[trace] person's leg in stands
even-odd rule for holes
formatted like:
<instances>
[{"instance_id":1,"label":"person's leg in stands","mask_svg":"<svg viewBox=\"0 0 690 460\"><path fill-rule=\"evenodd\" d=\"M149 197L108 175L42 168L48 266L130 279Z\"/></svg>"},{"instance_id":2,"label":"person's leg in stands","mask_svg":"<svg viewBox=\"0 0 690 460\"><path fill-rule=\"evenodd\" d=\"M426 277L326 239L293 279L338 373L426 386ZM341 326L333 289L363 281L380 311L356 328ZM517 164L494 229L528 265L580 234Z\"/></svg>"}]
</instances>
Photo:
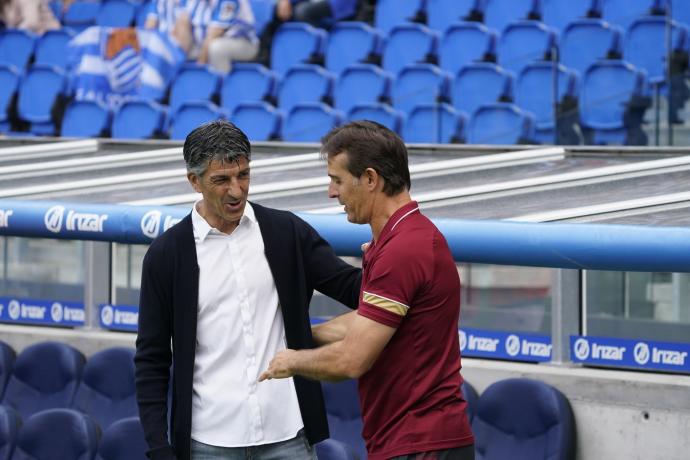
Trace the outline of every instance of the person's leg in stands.
<instances>
[{"instance_id":1,"label":"person's leg in stands","mask_svg":"<svg viewBox=\"0 0 690 460\"><path fill-rule=\"evenodd\" d=\"M234 61L251 61L256 57L259 50L259 45L258 41L251 41L244 38L236 37L219 37L209 43L209 65L215 70L224 73L229 72Z\"/></svg>"}]
</instances>

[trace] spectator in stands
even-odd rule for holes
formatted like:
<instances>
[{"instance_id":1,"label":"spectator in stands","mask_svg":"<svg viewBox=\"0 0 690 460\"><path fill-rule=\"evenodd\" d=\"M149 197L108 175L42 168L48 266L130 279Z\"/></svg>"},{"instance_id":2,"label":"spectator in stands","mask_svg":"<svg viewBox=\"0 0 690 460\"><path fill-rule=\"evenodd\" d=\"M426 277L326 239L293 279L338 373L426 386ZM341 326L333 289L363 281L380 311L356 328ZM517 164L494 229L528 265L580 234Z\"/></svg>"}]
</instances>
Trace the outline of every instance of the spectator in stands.
<instances>
[{"instance_id":1,"label":"spectator in stands","mask_svg":"<svg viewBox=\"0 0 690 460\"><path fill-rule=\"evenodd\" d=\"M169 35L184 51L188 58L195 60L200 64L210 64L215 70L226 73L230 70L232 61L246 61L254 59L259 49L259 41L256 35L254 17L249 0L157 0L156 4L149 15L145 24L145 28L155 28Z\"/></svg>"},{"instance_id":2,"label":"spectator in stands","mask_svg":"<svg viewBox=\"0 0 690 460\"><path fill-rule=\"evenodd\" d=\"M329 196L344 204L349 222L371 225L373 239L364 256L362 290L358 309L314 328L314 336L320 348L309 350L285 350L276 355L259 380L304 376L311 379L334 380L358 377L363 421L363 434L370 460L427 458L461 460L474 458L474 440L466 413L466 403L459 391L461 384L458 327L460 307L460 282L457 270L446 240L430 220L420 213L418 204L409 197L410 177L405 145L395 133L375 122L357 121L335 129L324 137L321 152L328 157Z\"/></svg>"},{"instance_id":3,"label":"spectator in stands","mask_svg":"<svg viewBox=\"0 0 690 460\"><path fill-rule=\"evenodd\" d=\"M28 30L37 34L42 34L48 30L59 29L61 26L59 22L55 17L49 4L49 0L0 0L0 20L8 28L15 28Z\"/></svg>"},{"instance_id":4,"label":"spectator in stands","mask_svg":"<svg viewBox=\"0 0 690 460\"><path fill-rule=\"evenodd\" d=\"M151 243L143 262L138 332L135 361L137 394L140 416L153 459L236 458L307 459L316 458L311 445L329 436L320 383L298 378L257 385L259 374L273 355L287 345L299 349L313 347L307 308L315 288L352 308L356 307L362 272L344 263L312 228L292 213L270 209L248 202L250 144L245 134L229 121L213 121L194 130L187 137L182 149L191 186L202 195L188 216ZM168 442L167 398L169 374L173 361L171 434Z\"/></svg>"}]
</instances>

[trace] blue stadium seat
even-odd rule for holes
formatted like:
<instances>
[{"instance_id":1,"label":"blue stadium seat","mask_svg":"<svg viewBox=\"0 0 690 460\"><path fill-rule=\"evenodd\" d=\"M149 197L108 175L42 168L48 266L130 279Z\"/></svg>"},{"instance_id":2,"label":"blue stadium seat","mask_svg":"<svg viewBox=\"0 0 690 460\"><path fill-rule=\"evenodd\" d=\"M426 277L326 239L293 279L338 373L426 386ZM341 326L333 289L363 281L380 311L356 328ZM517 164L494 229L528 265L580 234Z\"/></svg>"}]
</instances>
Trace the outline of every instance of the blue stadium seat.
<instances>
[{"instance_id":1,"label":"blue stadium seat","mask_svg":"<svg viewBox=\"0 0 690 460\"><path fill-rule=\"evenodd\" d=\"M585 74L581 89L580 102L580 113L582 126L591 129L596 133L592 141L597 144L606 143L625 143L627 133L625 121L626 108L630 105L632 99L644 95L646 91L646 75L625 61L599 61L590 67Z\"/></svg>"},{"instance_id":2,"label":"blue stadium seat","mask_svg":"<svg viewBox=\"0 0 690 460\"><path fill-rule=\"evenodd\" d=\"M334 105L337 109L347 113L355 105L365 103L369 103L382 102L390 100L391 89L393 78L391 74L382 70L377 66L370 64L359 64L345 69L337 80L334 92Z\"/></svg>"},{"instance_id":3,"label":"blue stadium seat","mask_svg":"<svg viewBox=\"0 0 690 460\"><path fill-rule=\"evenodd\" d=\"M106 27L130 27L134 22L136 14L137 6L129 0L101 0L101 4L96 19L96 25Z\"/></svg>"},{"instance_id":4,"label":"blue stadium seat","mask_svg":"<svg viewBox=\"0 0 690 460\"><path fill-rule=\"evenodd\" d=\"M380 55L383 39L379 32L365 23L357 22L338 22L331 30L329 36L325 54L325 67L329 70L338 74L348 67L355 64L364 62L376 55Z\"/></svg>"},{"instance_id":5,"label":"blue stadium seat","mask_svg":"<svg viewBox=\"0 0 690 460\"><path fill-rule=\"evenodd\" d=\"M457 22L466 21L472 10L483 8L483 0L427 0L427 10L428 26L436 31L443 33L452 25Z\"/></svg>"},{"instance_id":6,"label":"blue stadium seat","mask_svg":"<svg viewBox=\"0 0 690 460\"><path fill-rule=\"evenodd\" d=\"M464 22L451 25L446 31L441 41L439 53L439 65L445 70L455 76L462 67L477 61L487 61L496 57L496 50L497 36L496 32L477 22Z\"/></svg>"},{"instance_id":7,"label":"blue stadium seat","mask_svg":"<svg viewBox=\"0 0 690 460\"><path fill-rule=\"evenodd\" d=\"M120 139L148 139L162 136L165 129L166 117L166 112L164 108L155 102L143 100L131 100L123 103L115 113L112 125L112 137Z\"/></svg>"},{"instance_id":8,"label":"blue stadium seat","mask_svg":"<svg viewBox=\"0 0 690 460\"><path fill-rule=\"evenodd\" d=\"M316 56L322 55L326 40L326 32L321 29L317 29L307 24L294 22L283 24L276 33L271 46L271 68L281 76L291 67L295 65L308 63Z\"/></svg>"},{"instance_id":9,"label":"blue stadium seat","mask_svg":"<svg viewBox=\"0 0 690 460\"><path fill-rule=\"evenodd\" d=\"M155 6L155 2L149 1L140 4L137 10L135 20L135 26L138 28L144 28L149 14L154 11Z\"/></svg>"},{"instance_id":10,"label":"blue stadium seat","mask_svg":"<svg viewBox=\"0 0 690 460\"><path fill-rule=\"evenodd\" d=\"M495 103L480 106L473 115L469 126L468 143L475 144L491 144L506 145L532 141L534 132L534 123L532 115L519 109L516 105L508 103Z\"/></svg>"},{"instance_id":11,"label":"blue stadium seat","mask_svg":"<svg viewBox=\"0 0 690 460\"><path fill-rule=\"evenodd\" d=\"M477 407L479 399L478 393L474 387L464 379L461 385L461 391L464 399L467 403L466 410L467 415L470 423L472 423Z\"/></svg>"},{"instance_id":12,"label":"blue stadium seat","mask_svg":"<svg viewBox=\"0 0 690 460\"><path fill-rule=\"evenodd\" d=\"M503 33L505 27L509 24L521 20L530 19L530 15L534 13L539 13L539 0L485 0L484 17L484 23L489 27Z\"/></svg>"},{"instance_id":13,"label":"blue stadium seat","mask_svg":"<svg viewBox=\"0 0 690 460\"><path fill-rule=\"evenodd\" d=\"M327 439L316 444L315 445L316 454L319 460L359 460L360 457L355 454L350 446L343 442L332 439Z\"/></svg>"},{"instance_id":14,"label":"blue stadium seat","mask_svg":"<svg viewBox=\"0 0 690 460\"><path fill-rule=\"evenodd\" d=\"M560 391L545 383L535 380L514 378L499 381L492 384L480 396L472 427L475 438L475 449L478 459L487 460L510 459L551 460L570 460L575 458L575 439L576 435L574 417L568 400Z\"/></svg>"},{"instance_id":15,"label":"blue stadium seat","mask_svg":"<svg viewBox=\"0 0 690 460\"><path fill-rule=\"evenodd\" d=\"M265 102L246 102L236 106L231 116L232 122L242 129L251 141L264 141L275 140L280 136L283 120L283 112Z\"/></svg>"},{"instance_id":16,"label":"blue stadium seat","mask_svg":"<svg viewBox=\"0 0 690 460\"><path fill-rule=\"evenodd\" d=\"M20 80L20 73L14 66L0 65L0 132L6 132L11 129L10 116L10 109L13 99L16 95Z\"/></svg>"},{"instance_id":17,"label":"blue stadium seat","mask_svg":"<svg viewBox=\"0 0 690 460\"><path fill-rule=\"evenodd\" d=\"M602 18L612 24L620 26L623 30L627 30L630 25L636 20L641 17L650 14L652 8L656 0L601 0Z\"/></svg>"},{"instance_id":18,"label":"blue stadium seat","mask_svg":"<svg viewBox=\"0 0 690 460\"><path fill-rule=\"evenodd\" d=\"M30 131L35 134L46 135L51 135L55 133L56 129L52 115L52 111L59 98L64 96L67 88L67 78L63 70L56 67L36 65L31 67L25 77L21 80L18 99L18 114L21 119L31 123Z\"/></svg>"},{"instance_id":19,"label":"blue stadium seat","mask_svg":"<svg viewBox=\"0 0 690 460\"><path fill-rule=\"evenodd\" d=\"M91 26L95 25L97 16L100 9L100 1L96 0L77 0L71 3L63 15L62 22L64 26L69 28L78 33Z\"/></svg>"},{"instance_id":20,"label":"blue stadium seat","mask_svg":"<svg viewBox=\"0 0 690 460\"><path fill-rule=\"evenodd\" d=\"M403 137L406 142L413 143L444 143L459 142L463 141L465 136L464 132L467 121L467 116L463 113L458 111L448 104L428 104L415 107L409 114L405 123L403 133Z\"/></svg>"},{"instance_id":21,"label":"blue stadium seat","mask_svg":"<svg viewBox=\"0 0 690 460\"><path fill-rule=\"evenodd\" d=\"M558 66L557 86L558 96L554 98L554 64L550 62L540 62L526 66L517 79L515 90L515 102L521 109L526 110L534 114L536 123L535 138L538 142L549 143L554 142L555 126L554 110L556 104L562 104L565 98L572 100L577 98L578 83L576 74L562 66Z\"/></svg>"},{"instance_id":22,"label":"blue stadium seat","mask_svg":"<svg viewBox=\"0 0 690 460\"><path fill-rule=\"evenodd\" d=\"M259 36L262 34L264 29L268 23L270 23L273 17L276 1L274 0L250 0L252 10L254 14L256 32Z\"/></svg>"},{"instance_id":23,"label":"blue stadium seat","mask_svg":"<svg viewBox=\"0 0 690 460\"><path fill-rule=\"evenodd\" d=\"M383 125L395 132L401 134L405 117L404 113L394 109L387 104L377 103L363 104L354 106L348 113L348 121L363 120L369 120L374 121Z\"/></svg>"},{"instance_id":24,"label":"blue stadium seat","mask_svg":"<svg viewBox=\"0 0 690 460\"><path fill-rule=\"evenodd\" d=\"M553 28L559 31L563 31L567 25L574 21L588 17L590 11L595 12L599 0L541 0L542 21L548 26Z\"/></svg>"},{"instance_id":25,"label":"blue stadium seat","mask_svg":"<svg viewBox=\"0 0 690 460\"><path fill-rule=\"evenodd\" d=\"M12 408L0 405L0 459L5 460L11 460L17 437L21 424L21 420L18 414Z\"/></svg>"},{"instance_id":26,"label":"blue stadium seat","mask_svg":"<svg viewBox=\"0 0 690 460\"><path fill-rule=\"evenodd\" d=\"M317 142L327 133L333 128L341 124L343 119L342 113L322 103L305 103L296 105L288 115L286 121L283 126L282 139L287 142Z\"/></svg>"},{"instance_id":27,"label":"blue stadium seat","mask_svg":"<svg viewBox=\"0 0 690 460\"><path fill-rule=\"evenodd\" d=\"M75 396L72 408L88 415L97 422L101 429L105 430L114 422L120 419L138 416L134 380L134 349L122 347L112 347L100 351L89 357L84 368L82 380Z\"/></svg>"},{"instance_id":28,"label":"blue stadium seat","mask_svg":"<svg viewBox=\"0 0 690 460\"><path fill-rule=\"evenodd\" d=\"M424 26L419 24L408 24L394 27L390 32L388 40L384 48L382 58L382 68L396 75L403 67L410 64L426 62L436 57L438 48L439 34Z\"/></svg>"},{"instance_id":29,"label":"blue stadium seat","mask_svg":"<svg viewBox=\"0 0 690 460\"><path fill-rule=\"evenodd\" d=\"M357 380L349 379L338 383L322 382L322 386L331 439L345 444L351 448L361 459L365 459L367 455L366 448L362 435L362 422L357 385ZM318 451L319 460L321 458L320 450Z\"/></svg>"},{"instance_id":30,"label":"blue stadium seat","mask_svg":"<svg viewBox=\"0 0 690 460\"><path fill-rule=\"evenodd\" d=\"M378 0L376 5L375 22L375 26L385 34L390 33L393 28L399 25L411 22L416 17L418 12L423 11L425 0Z\"/></svg>"},{"instance_id":31,"label":"blue stadium seat","mask_svg":"<svg viewBox=\"0 0 690 460\"><path fill-rule=\"evenodd\" d=\"M182 68L171 84L169 105L171 112L175 112L183 104L187 102L200 101L212 101L213 96L217 95L220 88L221 79L220 75L210 70L204 66L193 64L188 64Z\"/></svg>"},{"instance_id":32,"label":"blue stadium seat","mask_svg":"<svg viewBox=\"0 0 690 460\"><path fill-rule=\"evenodd\" d=\"M24 71L30 59L34 52L36 37L34 34L28 31L17 29L5 29L0 31L0 64L15 66L19 71Z\"/></svg>"},{"instance_id":33,"label":"blue stadium seat","mask_svg":"<svg viewBox=\"0 0 690 460\"><path fill-rule=\"evenodd\" d=\"M667 39L666 35L668 29L672 30L671 45L674 51L687 51L687 29L674 21L668 21L665 17L655 16L647 16L634 21L629 27L625 39L624 54L625 60L639 69L643 69L647 71L649 83L658 84L666 80L667 52L665 44Z\"/></svg>"},{"instance_id":34,"label":"blue stadium seat","mask_svg":"<svg viewBox=\"0 0 690 460\"><path fill-rule=\"evenodd\" d=\"M622 33L619 28L599 19L582 19L571 23L565 29L561 38L561 62L567 67L575 70L582 76L589 67L599 59L603 59L610 55L619 55L622 51Z\"/></svg>"},{"instance_id":35,"label":"blue stadium seat","mask_svg":"<svg viewBox=\"0 0 690 460\"><path fill-rule=\"evenodd\" d=\"M34 64L47 65L55 66L61 68L66 69L68 65L68 43L74 36L72 32L65 28L61 29L47 31L36 41Z\"/></svg>"},{"instance_id":36,"label":"blue stadium seat","mask_svg":"<svg viewBox=\"0 0 690 460\"><path fill-rule=\"evenodd\" d=\"M437 66L430 64L413 64L402 69L394 83L392 97L394 108L409 114L415 106L426 104L434 104L440 102L449 101L451 75L443 71Z\"/></svg>"},{"instance_id":37,"label":"blue stadium seat","mask_svg":"<svg viewBox=\"0 0 690 460\"><path fill-rule=\"evenodd\" d=\"M100 434L97 424L90 418L76 411L68 409L53 409L40 412L26 419L18 434L13 460L42 460L55 459L88 460L93 459L97 451Z\"/></svg>"},{"instance_id":38,"label":"blue stadium seat","mask_svg":"<svg viewBox=\"0 0 690 460\"><path fill-rule=\"evenodd\" d=\"M463 67L458 74L452 84L451 91L452 106L471 115L480 105L512 98L513 75L493 63L477 63Z\"/></svg>"},{"instance_id":39,"label":"blue stadium seat","mask_svg":"<svg viewBox=\"0 0 690 460\"><path fill-rule=\"evenodd\" d=\"M17 357L3 397L2 403L12 407L25 419L35 413L46 409L59 408L65 408L71 405L82 374L85 358L78 350L64 343L46 341L38 343L30 346L21 351Z\"/></svg>"},{"instance_id":40,"label":"blue stadium seat","mask_svg":"<svg viewBox=\"0 0 690 460\"><path fill-rule=\"evenodd\" d=\"M145 453L148 447L141 424L138 416L123 419L116 421L103 431L98 450L96 460L146 460L147 457Z\"/></svg>"},{"instance_id":41,"label":"blue stadium seat","mask_svg":"<svg viewBox=\"0 0 690 460\"><path fill-rule=\"evenodd\" d=\"M318 65L308 64L291 67L286 73L281 83L278 95L279 107L288 114L294 106L300 103L311 102L322 102L331 105L335 75Z\"/></svg>"},{"instance_id":42,"label":"blue stadium seat","mask_svg":"<svg viewBox=\"0 0 690 460\"><path fill-rule=\"evenodd\" d=\"M67 107L62 122L60 135L67 137L108 137L110 130L111 118L111 114L108 107L97 101L73 101Z\"/></svg>"},{"instance_id":43,"label":"blue stadium seat","mask_svg":"<svg viewBox=\"0 0 690 460\"><path fill-rule=\"evenodd\" d=\"M517 74L528 64L532 62L545 59L554 48L557 42L557 37L554 30L537 21L521 21L509 24L505 29L499 41L498 48L498 62L505 68Z\"/></svg>"},{"instance_id":44,"label":"blue stadium seat","mask_svg":"<svg viewBox=\"0 0 690 460\"><path fill-rule=\"evenodd\" d=\"M170 131L170 139L184 140L190 132L202 124L211 121L224 118L222 111L215 105L209 102L196 101L198 102L189 102L182 104L176 112L172 115Z\"/></svg>"},{"instance_id":45,"label":"blue stadium seat","mask_svg":"<svg viewBox=\"0 0 690 460\"><path fill-rule=\"evenodd\" d=\"M220 91L221 107L230 112L231 112L240 104L247 102L267 101L269 102L273 101L277 92L277 75L260 64L250 63L237 63L232 66L230 73L223 79Z\"/></svg>"},{"instance_id":46,"label":"blue stadium seat","mask_svg":"<svg viewBox=\"0 0 690 460\"><path fill-rule=\"evenodd\" d=\"M8 381L12 371L16 358L16 354L13 348L8 344L0 340L0 401L1 401Z\"/></svg>"},{"instance_id":47,"label":"blue stadium seat","mask_svg":"<svg viewBox=\"0 0 690 460\"><path fill-rule=\"evenodd\" d=\"M690 8L683 7L683 5L673 1L671 10L672 18L676 21L683 24L690 26Z\"/></svg>"}]
</instances>

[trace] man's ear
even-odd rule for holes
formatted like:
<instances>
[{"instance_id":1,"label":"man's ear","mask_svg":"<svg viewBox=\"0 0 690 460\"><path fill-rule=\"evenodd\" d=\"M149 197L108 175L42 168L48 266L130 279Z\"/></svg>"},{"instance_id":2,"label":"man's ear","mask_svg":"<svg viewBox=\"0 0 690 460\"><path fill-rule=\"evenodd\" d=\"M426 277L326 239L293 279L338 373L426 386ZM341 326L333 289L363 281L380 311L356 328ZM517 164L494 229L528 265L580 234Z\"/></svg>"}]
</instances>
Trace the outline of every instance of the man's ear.
<instances>
[{"instance_id":1,"label":"man's ear","mask_svg":"<svg viewBox=\"0 0 690 460\"><path fill-rule=\"evenodd\" d=\"M383 178L379 175L375 169L371 168L366 168L362 176L364 183L369 190L373 191L380 187L382 188Z\"/></svg>"},{"instance_id":2,"label":"man's ear","mask_svg":"<svg viewBox=\"0 0 690 460\"><path fill-rule=\"evenodd\" d=\"M201 179L200 177L192 172L188 172L187 175L188 180L196 192L201 193L200 181Z\"/></svg>"}]
</instances>

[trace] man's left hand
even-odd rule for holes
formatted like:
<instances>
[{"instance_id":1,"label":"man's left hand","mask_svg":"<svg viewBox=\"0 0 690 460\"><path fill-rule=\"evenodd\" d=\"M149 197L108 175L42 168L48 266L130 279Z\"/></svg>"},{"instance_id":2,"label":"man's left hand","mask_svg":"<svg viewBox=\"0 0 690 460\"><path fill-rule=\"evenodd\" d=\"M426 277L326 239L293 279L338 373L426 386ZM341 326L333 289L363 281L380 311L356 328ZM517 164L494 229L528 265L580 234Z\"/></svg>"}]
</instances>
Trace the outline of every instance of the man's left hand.
<instances>
[{"instance_id":1,"label":"man's left hand","mask_svg":"<svg viewBox=\"0 0 690 460\"><path fill-rule=\"evenodd\" d=\"M293 357L297 352L291 349L286 349L286 350L279 352L271 361L267 370L262 373L259 378L259 382L270 379L288 378L294 376L290 365Z\"/></svg>"}]
</instances>

